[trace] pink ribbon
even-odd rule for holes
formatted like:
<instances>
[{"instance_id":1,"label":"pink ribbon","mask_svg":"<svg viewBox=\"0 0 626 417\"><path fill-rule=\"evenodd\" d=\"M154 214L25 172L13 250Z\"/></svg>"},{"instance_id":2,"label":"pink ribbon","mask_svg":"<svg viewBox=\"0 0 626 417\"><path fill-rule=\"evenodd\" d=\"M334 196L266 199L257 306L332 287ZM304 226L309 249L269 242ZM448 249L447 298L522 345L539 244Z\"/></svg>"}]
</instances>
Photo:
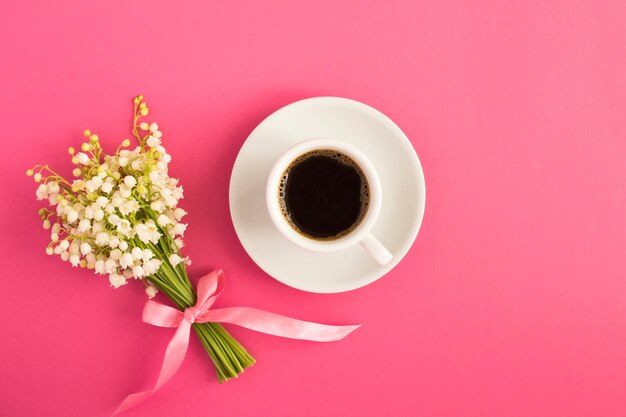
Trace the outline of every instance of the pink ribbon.
<instances>
[{"instance_id":1,"label":"pink ribbon","mask_svg":"<svg viewBox=\"0 0 626 417\"><path fill-rule=\"evenodd\" d=\"M209 309L223 290L224 273L220 270L216 270L200 278L198 282L196 304L182 311L151 300L147 302L143 310L142 319L146 323L162 327L177 327L176 332L168 344L157 382L151 390L130 394L115 411L114 416L135 406L147 399L170 380L176 373L181 365L188 347L191 325L195 323L216 322L235 324L253 330L272 335L296 339L324 342L336 341L345 337L361 325L336 326L326 325L294 319L262 310L248 307L235 307L215 309Z\"/></svg>"}]
</instances>

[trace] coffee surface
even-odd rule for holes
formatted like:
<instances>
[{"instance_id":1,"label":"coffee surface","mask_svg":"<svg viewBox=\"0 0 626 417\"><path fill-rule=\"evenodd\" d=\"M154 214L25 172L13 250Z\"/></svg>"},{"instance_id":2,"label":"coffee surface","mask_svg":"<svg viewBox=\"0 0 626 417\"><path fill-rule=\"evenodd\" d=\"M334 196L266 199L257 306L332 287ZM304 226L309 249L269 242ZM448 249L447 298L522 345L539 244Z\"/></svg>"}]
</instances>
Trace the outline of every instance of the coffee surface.
<instances>
[{"instance_id":1,"label":"coffee surface","mask_svg":"<svg viewBox=\"0 0 626 417\"><path fill-rule=\"evenodd\" d=\"M347 234L359 224L366 213L369 201L369 186L361 169L350 157L333 150L316 150L302 155L295 159L284 172L279 191L279 199L284 216L293 228L302 235L318 240L330 240L339 238Z\"/></svg>"}]
</instances>

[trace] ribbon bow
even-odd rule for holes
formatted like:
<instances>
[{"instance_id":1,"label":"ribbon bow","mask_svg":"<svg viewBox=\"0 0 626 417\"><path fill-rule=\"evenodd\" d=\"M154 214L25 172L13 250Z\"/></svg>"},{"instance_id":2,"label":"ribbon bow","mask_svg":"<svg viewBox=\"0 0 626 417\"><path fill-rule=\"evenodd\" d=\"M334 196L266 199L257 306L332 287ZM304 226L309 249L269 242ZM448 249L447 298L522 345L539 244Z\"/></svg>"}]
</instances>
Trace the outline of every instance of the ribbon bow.
<instances>
[{"instance_id":1,"label":"ribbon bow","mask_svg":"<svg viewBox=\"0 0 626 417\"><path fill-rule=\"evenodd\" d=\"M234 307L215 309L210 309L223 289L224 273L220 270L216 270L200 278L198 282L196 304L181 311L175 308L150 300L145 305L141 319L146 323L162 327L177 327L176 332L168 344L158 378L154 387L150 390L129 395L116 410L113 415L123 412L137 405L149 397L164 385L175 375L182 363L188 347L191 325L195 323L216 322L235 324L253 330L272 335L296 339L324 342L336 341L345 337L361 325L334 326L304 321L291 318L251 307Z\"/></svg>"}]
</instances>

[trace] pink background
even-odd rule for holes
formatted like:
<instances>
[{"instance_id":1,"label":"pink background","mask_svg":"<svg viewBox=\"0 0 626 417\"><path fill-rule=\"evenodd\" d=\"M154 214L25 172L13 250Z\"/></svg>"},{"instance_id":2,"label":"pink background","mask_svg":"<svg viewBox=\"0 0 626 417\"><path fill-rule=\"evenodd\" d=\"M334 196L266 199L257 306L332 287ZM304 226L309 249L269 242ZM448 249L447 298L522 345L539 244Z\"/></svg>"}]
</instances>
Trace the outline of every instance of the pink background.
<instances>
[{"instance_id":1,"label":"pink background","mask_svg":"<svg viewBox=\"0 0 626 417\"><path fill-rule=\"evenodd\" d=\"M195 275L219 266L227 272L227 288L218 306L247 305L330 324L363 323L363 327L341 343L323 344L287 340L230 327L259 362L239 379L220 386L200 344L194 339L181 371L170 384L129 416L205 415L210 416L418 416L623 416L626 409L626 12L624 1L452 1L408 2L251 2L93 1L84 2L4 1L0 15L0 95L3 187L0 248L2 266L0 368L0 416L107 416L127 394L151 385L172 330L150 327L139 320L145 297L139 284L112 291L106 280L44 255L47 237L36 214L35 185L23 173L31 164L46 162L69 174L66 146L79 144L84 127L98 133L109 150L130 133L132 96L143 92L173 157L172 172L184 183L190 227L186 239ZM271 112L295 100L320 95L344 96L365 102L387 114L407 133L422 160L428 189L426 213L420 234L406 258L382 280L354 292L318 296L291 289L268 277L247 257L234 232L228 210L228 180L237 152L251 130Z\"/></svg>"}]
</instances>

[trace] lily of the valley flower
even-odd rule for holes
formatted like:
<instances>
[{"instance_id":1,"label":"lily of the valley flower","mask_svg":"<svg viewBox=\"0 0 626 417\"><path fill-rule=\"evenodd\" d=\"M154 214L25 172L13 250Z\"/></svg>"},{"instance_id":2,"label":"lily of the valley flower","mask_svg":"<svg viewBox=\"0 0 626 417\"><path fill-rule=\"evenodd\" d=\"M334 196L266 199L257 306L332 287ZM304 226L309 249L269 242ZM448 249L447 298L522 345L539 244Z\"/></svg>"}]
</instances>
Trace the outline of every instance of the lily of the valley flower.
<instances>
[{"instance_id":1,"label":"lily of the valley flower","mask_svg":"<svg viewBox=\"0 0 626 417\"><path fill-rule=\"evenodd\" d=\"M80 146L80 153L69 147L69 153L75 166L72 172L75 178L69 181L50 169L46 164L26 171L39 184L36 193L37 200L47 200L50 207L39 210L44 228L50 231L50 241L45 253L56 255L75 266L93 269L96 274L107 275L111 286L117 288L126 284L129 278L142 279L158 273L164 260L175 266L188 259L179 254L186 225L180 222L186 212L177 206L184 193L177 180L168 176L168 164L172 159L161 144L162 134L156 123L139 122L140 117L147 115L147 107L140 97L135 102L134 133L140 144L132 149L129 139L125 139L114 155L104 155L98 136L88 131L84 132L87 141ZM148 283L146 292L149 297L156 295L156 287Z\"/></svg>"}]
</instances>

